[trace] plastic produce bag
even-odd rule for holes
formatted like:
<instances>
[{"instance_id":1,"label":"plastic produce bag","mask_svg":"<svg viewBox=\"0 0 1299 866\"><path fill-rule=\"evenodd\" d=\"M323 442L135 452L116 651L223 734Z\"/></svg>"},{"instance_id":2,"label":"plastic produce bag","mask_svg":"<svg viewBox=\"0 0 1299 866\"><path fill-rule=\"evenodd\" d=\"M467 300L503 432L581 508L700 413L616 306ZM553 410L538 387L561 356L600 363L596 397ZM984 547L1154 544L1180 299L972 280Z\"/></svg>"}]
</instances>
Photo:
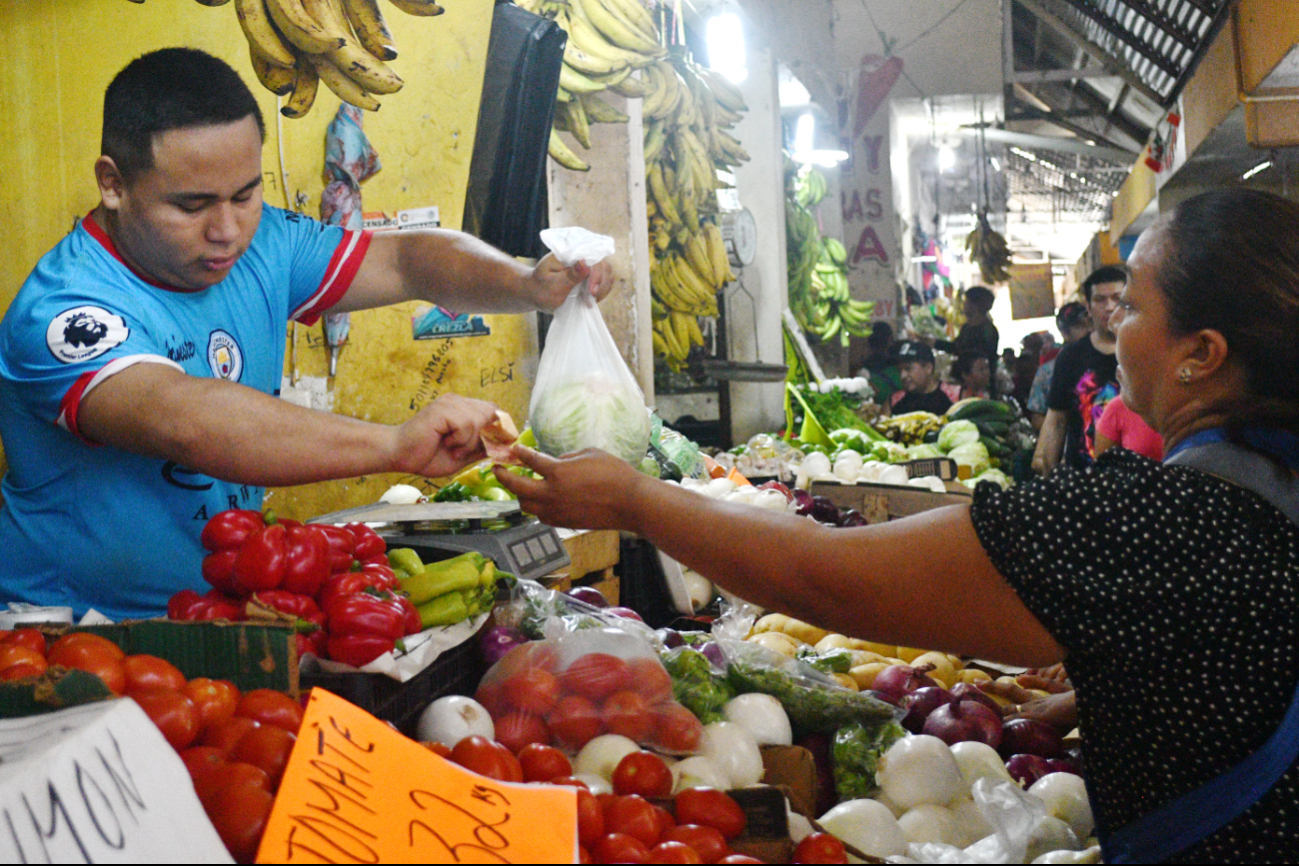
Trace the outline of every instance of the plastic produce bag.
<instances>
[{"instance_id":1,"label":"plastic produce bag","mask_svg":"<svg viewBox=\"0 0 1299 866\"><path fill-rule=\"evenodd\" d=\"M514 647L486 673L474 697L493 715L498 740L515 750L528 742L541 742L573 753L601 734L620 734L643 746L671 754L693 753L702 742L703 726L693 714L674 699L671 678L658 659L655 649L641 635L615 627L595 625L567 632L560 620L552 620L557 635Z\"/></svg>"},{"instance_id":2,"label":"plastic produce bag","mask_svg":"<svg viewBox=\"0 0 1299 866\"><path fill-rule=\"evenodd\" d=\"M601 448L639 467L649 445L650 419L640 387L621 356L585 280L576 286L557 310L546 337L529 408L531 426L540 450L555 457L590 447ZM614 239L579 228L542 230L542 240L566 267L583 261L591 266L614 252Z\"/></svg>"}]
</instances>

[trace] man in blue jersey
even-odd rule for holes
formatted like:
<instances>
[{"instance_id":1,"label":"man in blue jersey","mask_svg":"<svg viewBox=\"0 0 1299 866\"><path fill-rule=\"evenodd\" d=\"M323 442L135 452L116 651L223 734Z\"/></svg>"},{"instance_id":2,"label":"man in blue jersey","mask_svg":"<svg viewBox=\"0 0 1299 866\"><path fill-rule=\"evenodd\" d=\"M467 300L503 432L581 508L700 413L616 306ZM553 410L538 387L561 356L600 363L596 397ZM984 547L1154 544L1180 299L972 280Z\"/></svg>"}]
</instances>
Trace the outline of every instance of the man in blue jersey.
<instances>
[{"instance_id":1,"label":"man in blue jersey","mask_svg":"<svg viewBox=\"0 0 1299 866\"><path fill-rule=\"evenodd\" d=\"M16 601L96 609L115 618L159 615L172 593L188 586L203 591L199 534L208 517L226 508L261 508L263 488L386 472L442 477L485 455L479 431L496 417L494 405L446 394L400 425L386 425L300 408L278 398L288 321L314 323L325 310L343 312L420 299L465 312L506 313L555 308L577 282L588 277L598 298L612 285L607 263L566 269L550 255L531 268L465 234L444 230L391 233L351 232L263 204L261 161L264 124L253 94L228 64L193 49L163 49L129 63L105 91L102 154L93 166L102 202L36 266L0 323L0 434L9 464L0 513L0 602Z\"/></svg>"}]
</instances>

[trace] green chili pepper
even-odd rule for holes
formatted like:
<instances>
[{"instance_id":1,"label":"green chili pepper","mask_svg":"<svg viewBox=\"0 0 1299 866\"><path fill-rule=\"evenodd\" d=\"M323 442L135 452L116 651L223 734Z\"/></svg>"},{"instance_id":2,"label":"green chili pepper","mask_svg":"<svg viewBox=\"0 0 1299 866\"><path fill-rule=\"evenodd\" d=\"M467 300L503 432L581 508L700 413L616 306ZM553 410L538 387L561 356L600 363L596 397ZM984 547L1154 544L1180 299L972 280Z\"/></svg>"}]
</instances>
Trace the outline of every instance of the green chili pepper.
<instances>
[{"instance_id":1,"label":"green chili pepper","mask_svg":"<svg viewBox=\"0 0 1299 866\"><path fill-rule=\"evenodd\" d=\"M449 592L457 592L478 587L480 583L481 562L485 561L481 554L470 552L445 561L425 565L423 573L411 575L400 580L401 589L408 594L416 606Z\"/></svg>"},{"instance_id":2,"label":"green chili pepper","mask_svg":"<svg viewBox=\"0 0 1299 866\"><path fill-rule=\"evenodd\" d=\"M421 624L424 628L451 625L459 622L469 617L468 609L460 593L453 590L416 607L420 612Z\"/></svg>"},{"instance_id":3,"label":"green chili pepper","mask_svg":"<svg viewBox=\"0 0 1299 866\"><path fill-rule=\"evenodd\" d=\"M393 570L402 578L424 573L425 566L415 551L409 548L395 548L388 551L388 561Z\"/></svg>"}]
</instances>

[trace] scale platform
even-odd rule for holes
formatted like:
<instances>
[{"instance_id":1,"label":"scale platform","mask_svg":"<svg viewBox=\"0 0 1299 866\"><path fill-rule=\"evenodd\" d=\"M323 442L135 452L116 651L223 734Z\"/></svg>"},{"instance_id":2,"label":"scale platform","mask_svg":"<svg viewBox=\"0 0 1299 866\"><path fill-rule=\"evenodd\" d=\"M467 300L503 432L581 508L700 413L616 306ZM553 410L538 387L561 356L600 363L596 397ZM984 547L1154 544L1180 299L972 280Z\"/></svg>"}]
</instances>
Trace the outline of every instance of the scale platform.
<instances>
[{"instance_id":1,"label":"scale platform","mask_svg":"<svg viewBox=\"0 0 1299 866\"><path fill-rule=\"evenodd\" d=\"M341 524L359 522L372 526L390 547L425 547L448 551L451 555L473 550L494 561L498 569L509 572L521 579L536 580L569 565L571 560L555 529L523 514L517 501L397 504L377 503L323 515L308 521L315 524Z\"/></svg>"}]
</instances>

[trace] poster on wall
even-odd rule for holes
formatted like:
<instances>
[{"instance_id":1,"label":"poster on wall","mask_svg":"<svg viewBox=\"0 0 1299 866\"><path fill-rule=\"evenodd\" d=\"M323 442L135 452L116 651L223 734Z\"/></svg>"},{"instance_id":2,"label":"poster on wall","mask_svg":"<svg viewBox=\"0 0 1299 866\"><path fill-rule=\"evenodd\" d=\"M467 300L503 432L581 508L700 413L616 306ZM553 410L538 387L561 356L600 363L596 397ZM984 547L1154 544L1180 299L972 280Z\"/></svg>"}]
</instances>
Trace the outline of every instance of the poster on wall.
<instances>
[{"instance_id":1,"label":"poster on wall","mask_svg":"<svg viewBox=\"0 0 1299 866\"><path fill-rule=\"evenodd\" d=\"M1012 265L1009 268L1010 276L1009 287L1012 315L1013 320L1048 317L1053 316L1055 311L1055 302L1051 264L1043 263Z\"/></svg>"},{"instance_id":2,"label":"poster on wall","mask_svg":"<svg viewBox=\"0 0 1299 866\"><path fill-rule=\"evenodd\" d=\"M851 105L851 114L845 135L849 159L841 164L841 200L845 246L848 251L849 284L852 297L873 302L875 320L896 320L900 314L895 273L899 254L889 156L889 113L884 108L889 94L902 72L902 58L868 54L863 56Z\"/></svg>"}]
</instances>

